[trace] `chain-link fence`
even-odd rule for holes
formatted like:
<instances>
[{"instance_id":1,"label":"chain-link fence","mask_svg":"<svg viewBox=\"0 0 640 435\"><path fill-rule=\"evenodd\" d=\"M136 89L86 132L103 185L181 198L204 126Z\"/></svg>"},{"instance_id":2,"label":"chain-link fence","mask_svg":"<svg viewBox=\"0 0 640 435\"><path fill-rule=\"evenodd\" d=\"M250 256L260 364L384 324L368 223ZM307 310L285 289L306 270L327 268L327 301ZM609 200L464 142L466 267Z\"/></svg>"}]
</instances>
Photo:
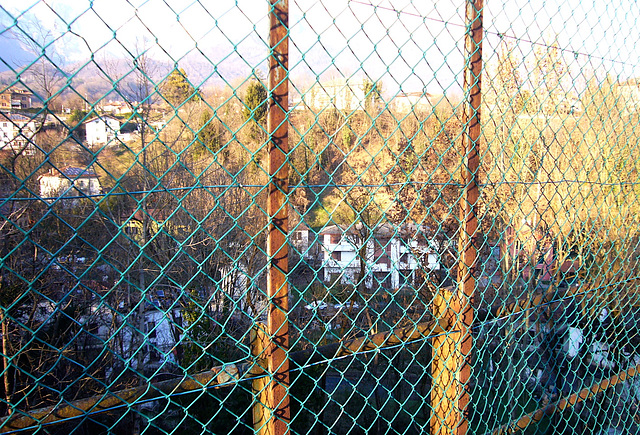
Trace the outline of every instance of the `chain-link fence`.
<instances>
[{"instance_id":1,"label":"chain-link fence","mask_svg":"<svg viewBox=\"0 0 640 435\"><path fill-rule=\"evenodd\" d=\"M0 7L0 221L1 431L59 433L513 433L640 433L638 324L639 190L638 106L640 102L638 10L634 2L555 2L456 0L421 2L410 0L83 1L7 0Z\"/></svg>"}]
</instances>

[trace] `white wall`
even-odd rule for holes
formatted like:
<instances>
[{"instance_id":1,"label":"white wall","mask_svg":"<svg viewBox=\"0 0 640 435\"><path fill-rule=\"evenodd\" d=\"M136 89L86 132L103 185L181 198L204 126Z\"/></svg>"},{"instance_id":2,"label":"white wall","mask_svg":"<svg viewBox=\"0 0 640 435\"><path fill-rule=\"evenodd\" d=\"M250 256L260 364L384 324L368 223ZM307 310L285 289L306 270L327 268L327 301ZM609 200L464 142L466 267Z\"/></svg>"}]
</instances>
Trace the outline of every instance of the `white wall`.
<instances>
[{"instance_id":1,"label":"white wall","mask_svg":"<svg viewBox=\"0 0 640 435\"><path fill-rule=\"evenodd\" d=\"M418 268L418 259L415 255L419 255L426 264L421 265L432 270L438 270L440 267L437 253L429 247L419 246L417 240L404 241L399 238L391 238L389 242L388 256L390 261L389 266L385 263L374 263L374 241L370 240L367 245L366 262L367 281L371 281L373 273L386 273L390 275L392 288L398 288L402 286L401 279L401 273L406 274ZM341 275L341 283L350 284L354 283L360 272L360 261L357 243L347 237L342 237L339 243L331 243L331 235L323 234L324 257L323 278L325 282L329 282L335 275ZM335 252L340 252L340 260L336 260L331 256Z\"/></svg>"},{"instance_id":2,"label":"white wall","mask_svg":"<svg viewBox=\"0 0 640 435\"><path fill-rule=\"evenodd\" d=\"M86 136L86 140L89 145L105 144L116 138L120 128L120 122L116 119L109 117L104 117L100 118L97 118L85 124Z\"/></svg>"}]
</instances>

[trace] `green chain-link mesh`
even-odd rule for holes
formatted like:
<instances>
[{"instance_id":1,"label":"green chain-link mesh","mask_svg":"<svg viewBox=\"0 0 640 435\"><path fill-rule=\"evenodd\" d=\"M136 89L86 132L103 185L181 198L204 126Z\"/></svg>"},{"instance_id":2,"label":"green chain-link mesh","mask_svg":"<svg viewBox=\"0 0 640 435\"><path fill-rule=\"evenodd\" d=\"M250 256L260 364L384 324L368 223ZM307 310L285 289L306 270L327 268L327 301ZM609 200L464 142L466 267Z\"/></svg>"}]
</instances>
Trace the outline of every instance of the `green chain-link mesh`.
<instances>
[{"instance_id":1,"label":"green chain-link mesh","mask_svg":"<svg viewBox=\"0 0 640 435\"><path fill-rule=\"evenodd\" d=\"M9 0L0 5L0 348L2 430L39 429L57 433L262 433L268 426L254 416L268 401L269 353L258 343L269 331L269 174L268 76L270 3L266 1ZM289 131L287 210L290 432L295 433L452 433L440 416L455 412L450 396L439 394L457 373L445 347L462 347L457 320L459 239L466 226L459 214L466 182L461 175L467 162L464 75L465 1L365 0L293 0L289 2L289 107L284 107ZM640 351L638 347L639 170L640 37L636 2L517 1L490 1L484 5L480 169L472 175L481 192L474 212L478 219L468 382L461 387L470 399L462 409L469 433L640 433Z\"/></svg>"}]
</instances>

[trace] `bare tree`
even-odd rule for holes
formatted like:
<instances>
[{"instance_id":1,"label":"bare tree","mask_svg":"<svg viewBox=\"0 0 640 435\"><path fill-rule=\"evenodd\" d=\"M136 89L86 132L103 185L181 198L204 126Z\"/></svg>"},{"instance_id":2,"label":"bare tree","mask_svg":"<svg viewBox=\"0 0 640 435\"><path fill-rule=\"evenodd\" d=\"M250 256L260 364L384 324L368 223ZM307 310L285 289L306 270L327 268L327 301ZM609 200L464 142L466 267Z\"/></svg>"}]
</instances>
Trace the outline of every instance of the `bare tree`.
<instances>
[{"instance_id":1,"label":"bare tree","mask_svg":"<svg viewBox=\"0 0 640 435\"><path fill-rule=\"evenodd\" d=\"M26 71L30 84L42 100L46 110L50 105L53 97L66 77L64 70L64 60L57 46L58 42L54 33L33 16L28 17L15 26L12 33L14 38L21 44L23 48L35 57L31 64L27 66Z\"/></svg>"}]
</instances>

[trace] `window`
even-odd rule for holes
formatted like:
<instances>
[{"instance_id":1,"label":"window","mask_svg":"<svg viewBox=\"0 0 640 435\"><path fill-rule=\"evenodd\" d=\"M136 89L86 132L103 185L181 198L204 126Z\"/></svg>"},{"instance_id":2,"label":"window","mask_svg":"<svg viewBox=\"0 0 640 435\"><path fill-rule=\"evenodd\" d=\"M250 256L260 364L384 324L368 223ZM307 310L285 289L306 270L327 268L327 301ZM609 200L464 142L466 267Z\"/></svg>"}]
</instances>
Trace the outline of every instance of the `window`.
<instances>
[{"instance_id":1,"label":"window","mask_svg":"<svg viewBox=\"0 0 640 435\"><path fill-rule=\"evenodd\" d=\"M332 259L336 261L341 261L341 251L333 251L331 255Z\"/></svg>"},{"instance_id":2,"label":"window","mask_svg":"<svg viewBox=\"0 0 640 435\"><path fill-rule=\"evenodd\" d=\"M156 330L154 329L155 325L155 323L153 322L148 322L147 325L148 338L156 338Z\"/></svg>"},{"instance_id":3,"label":"window","mask_svg":"<svg viewBox=\"0 0 640 435\"><path fill-rule=\"evenodd\" d=\"M136 236L140 234L141 233L141 229L134 225L136 224L129 224L125 225L125 233L129 235L130 236Z\"/></svg>"},{"instance_id":4,"label":"window","mask_svg":"<svg viewBox=\"0 0 640 435\"><path fill-rule=\"evenodd\" d=\"M340 234L331 234L330 237L330 243L333 244L339 244L340 242Z\"/></svg>"},{"instance_id":5,"label":"window","mask_svg":"<svg viewBox=\"0 0 640 435\"><path fill-rule=\"evenodd\" d=\"M391 249L389 244L382 246L380 241L376 241L374 248L374 256L376 264L383 264L389 267L390 263L390 258L388 252Z\"/></svg>"}]
</instances>

